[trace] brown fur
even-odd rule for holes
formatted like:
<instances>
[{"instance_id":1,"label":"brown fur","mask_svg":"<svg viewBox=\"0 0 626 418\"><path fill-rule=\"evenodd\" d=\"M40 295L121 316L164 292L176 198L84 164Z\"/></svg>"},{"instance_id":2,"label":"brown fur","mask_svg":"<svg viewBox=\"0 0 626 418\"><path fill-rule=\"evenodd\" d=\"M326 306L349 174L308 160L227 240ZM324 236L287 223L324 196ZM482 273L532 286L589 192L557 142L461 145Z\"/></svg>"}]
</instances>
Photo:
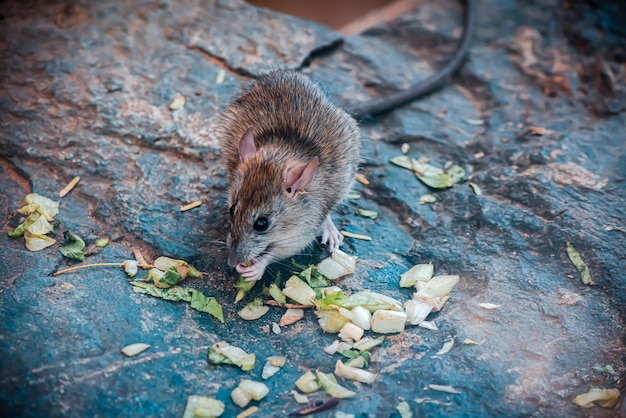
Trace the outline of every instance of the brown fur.
<instances>
[{"instance_id":1,"label":"brown fur","mask_svg":"<svg viewBox=\"0 0 626 418\"><path fill-rule=\"evenodd\" d=\"M313 241L322 222L328 214L345 196L352 186L358 163L360 148L360 135L356 123L349 115L329 101L319 85L304 75L293 71L279 70L268 74L251 83L224 113L221 126L221 152L227 168L230 185L229 192L229 205L236 205L232 220L230 239L231 254L235 253L239 262L244 262L270 251L278 259L298 253ZM315 157L319 157L319 165L310 185L292 197L286 193L283 183L286 170L309 161ZM256 154L243 164L239 152L239 141L249 126L253 126ZM252 225L259 215L270 218L270 228L264 233L254 232Z\"/></svg>"}]
</instances>

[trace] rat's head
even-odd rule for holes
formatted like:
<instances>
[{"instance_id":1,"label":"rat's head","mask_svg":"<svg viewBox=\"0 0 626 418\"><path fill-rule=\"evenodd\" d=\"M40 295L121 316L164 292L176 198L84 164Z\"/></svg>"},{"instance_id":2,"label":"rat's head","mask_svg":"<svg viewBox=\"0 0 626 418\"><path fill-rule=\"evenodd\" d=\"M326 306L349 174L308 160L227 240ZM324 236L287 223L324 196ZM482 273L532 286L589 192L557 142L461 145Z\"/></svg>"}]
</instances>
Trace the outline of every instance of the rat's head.
<instances>
[{"instance_id":1,"label":"rat's head","mask_svg":"<svg viewBox=\"0 0 626 418\"><path fill-rule=\"evenodd\" d=\"M251 126L242 137L239 144L241 164L231 180L229 199L231 220L231 232L228 237L228 245L229 249L228 264L233 267L240 263L245 263L269 253L273 259L283 258L296 253L309 244L320 220L305 191L312 181L318 166L318 157L305 162L284 158L268 158L268 153L256 149Z\"/></svg>"}]
</instances>

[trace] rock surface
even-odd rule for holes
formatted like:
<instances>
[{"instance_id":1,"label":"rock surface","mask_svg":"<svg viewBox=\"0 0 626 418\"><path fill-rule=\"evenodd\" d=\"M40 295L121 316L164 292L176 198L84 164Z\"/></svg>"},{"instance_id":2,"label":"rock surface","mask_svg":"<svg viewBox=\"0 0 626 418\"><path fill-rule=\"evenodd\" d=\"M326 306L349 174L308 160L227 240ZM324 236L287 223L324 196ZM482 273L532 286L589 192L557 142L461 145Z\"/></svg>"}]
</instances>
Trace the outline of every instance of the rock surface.
<instances>
[{"instance_id":1,"label":"rock surface","mask_svg":"<svg viewBox=\"0 0 626 418\"><path fill-rule=\"evenodd\" d=\"M448 59L453 50L461 9L455 2L423 2L416 11L358 36L346 38L319 25L259 9L239 1L126 1L3 3L0 9L0 204L3 211L0 268L0 410L7 416L181 416L188 395L214 396L226 403L228 417L240 412L228 396L241 378L260 379L261 368L269 355L286 355L287 366L267 382L270 392L255 416L281 416L298 407L290 394L294 382L306 369L333 370L335 361L322 351L335 337L322 333L312 312L277 335L270 330L283 311L276 307L258 321L244 321L235 314L243 304L233 305L235 274L225 263L224 241L228 225L225 174L217 153L216 117L245 81L271 68L288 66L313 74L341 105L400 90L431 73ZM625 360L626 244L624 237L626 198L626 56L625 7L616 1L596 7L547 0L528 2L486 0L481 3L480 20L470 59L449 87L397 111L362 122L364 155L361 171L371 183L355 187L363 199L345 202L334 215L339 228L372 236L372 242L347 239L344 250L359 257L356 274L339 282L347 290L372 289L406 301L412 293L397 287L399 275L415 263L432 262L438 274L459 274L462 278L442 312L432 315L439 332L415 327L389 338L373 355L370 369L381 374L372 386L342 383L359 391L335 409L361 416L390 416L404 399L417 416L626 416L623 400L615 410L582 410L571 401L594 385L624 389ZM98 237L109 236L112 243L86 259L89 263L130 259L135 248L152 260L160 254L185 259L209 275L187 284L219 299L225 310L226 324L186 306L133 293L121 268L94 268L55 277L52 272L71 265L54 246L37 253L27 252L21 239L6 234L21 221L15 213L27 193L34 192L53 198L76 175L82 176L78 187L62 200L56 232L73 231L91 245ZM439 203L420 206L419 197L432 192L408 171L388 164L406 142L409 156L426 158L443 167L449 161L462 165L483 192L478 196L466 182L436 193ZM257 365L251 373L206 364L207 347L222 339L257 354ZM580 251L597 286L584 286L566 253L567 240ZM151 349L128 359L119 349L136 341L151 344ZM298 263L317 262L326 253L316 244ZM455 395L424 389L430 384L450 384L462 392ZM376 221L353 215L357 206L380 212ZM449 354L433 357L449 336L457 342ZM183 108L172 112L167 107L178 93L187 99ZM180 204L202 199L202 207L180 213ZM502 305L494 311L478 307L482 301ZM485 342L478 346L461 344L467 338ZM258 285L244 301L260 296Z\"/></svg>"}]
</instances>

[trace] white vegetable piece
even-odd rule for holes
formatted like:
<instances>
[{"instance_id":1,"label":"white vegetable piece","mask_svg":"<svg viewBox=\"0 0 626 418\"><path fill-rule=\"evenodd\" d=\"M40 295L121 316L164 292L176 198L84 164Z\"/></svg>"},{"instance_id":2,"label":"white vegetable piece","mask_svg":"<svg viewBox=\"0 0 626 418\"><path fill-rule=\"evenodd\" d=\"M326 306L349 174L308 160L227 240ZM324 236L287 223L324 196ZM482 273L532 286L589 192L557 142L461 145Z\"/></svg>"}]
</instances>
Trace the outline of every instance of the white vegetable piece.
<instances>
[{"instance_id":1,"label":"white vegetable piece","mask_svg":"<svg viewBox=\"0 0 626 418\"><path fill-rule=\"evenodd\" d=\"M125 260L123 263L124 270L125 270L127 274L131 277L133 277L137 274L138 270L138 262L135 260Z\"/></svg>"},{"instance_id":2,"label":"white vegetable piece","mask_svg":"<svg viewBox=\"0 0 626 418\"><path fill-rule=\"evenodd\" d=\"M370 384L376 379L377 375L368 371L358 368L349 366L342 363L341 360L337 360L334 372L336 376L342 377L348 379L353 380L364 383Z\"/></svg>"},{"instance_id":3,"label":"white vegetable piece","mask_svg":"<svg viewBox=\"0 0 626 418\"><path fill-rule=\"evenodd\" d=\"M332 355L333 355L338 352L342 353L343 351L351 349L353 347L349 344L338 340L335 340L334 342L327 346L323 349L327 354Z\"/></svg>"},{"instance_id":4,"label":"white vegetable piece","mask_svg":"<svg viewBox=\"0 0 626 418\"><path fill-rule=\"evenodd\" d=\"M309 305L313 304L315 299L316 295L315 291L305 282L296 276L295 275L290 277L286 283L283 292L286 296L293 300L302 305Z\"/></svg>"},{"instance_id":5,"label":"white vegetable piece","mask_svg":"<svg viewBox=\"0 0 626 418\"><path fill-rule=\"evenodd\" d=\"M351 309L352 317L352 322L364 330L369 330L371 327L371 313L368 309L361 306L357 306Z\"/></svg>"},{"instance_id":6,"label":"white vegetable piece","mask_svg":"<svg viewBox=\"0 0 626 418\"><path fill-rule=\"evenodd\" d=\"M352 323L348 322L342 328L338 335L341 340L346 341L359 341L362 337L364 333L363 329Z\"/></svg>"},{"instance_id":7,"label":"white vegetable piece","mask_svg":"<svg viewBox=\"0 0 626 418\"><path fill-rule=\"evenodd\" d=\"M242 379L238 387L242 390L250 394L251 398L258 401L262 399L269 393L269 389L264 383L251 380L247 379Z\"/></svg>"},{"instance_id":8,"label":"white vegetable piece","mask_svg":"<svg viewBox=\"0 0 626 418\"><path fill-rule=\"evenodd\" d=\"M407 318L406 312L391 311L387 310L377 310L372 316L371 327L372 331L379 333L392 333L403 332Z\"/></svg>"},{"instance_id":9,"label":"white vegetable piece","mask_svg":"<svg viewBox=\"0 0 626 418\"><path fill-rule=\"evenodd\" d=\"M433 307L433 311L436 312L442 309L449 297L449 294L459 280L459 275L443 275L432 278L429 282L425 284L423 288L414 294L413 299L415 300L424 302L429 304Z\"/></svg>"},{"instance_id":10,"label":"white vegetable piece","mask_svg":"<svg viewBox=\"0 0 626 418\"><path fill-rule=\"evenodd\" d=\"M250 394L239 387L236 387L231 393L230 395L233 402L238 406L243 408L244 407L248 405L248 404L252 399L251 395Z\"/></svg>"},{"instance_id":11,"label":"white vegetable piece","mask_svg":"<svg viewBox=\"0 0 626 418\"><path fill-rule=\"evenodd\" d=\"M404 308L407 315L407 321L412 325L417 325L424 321L433 309L432 305L421 301L411 300L404 303Z\"/></svg>"},{"instance_id":12,"label":"white vegetable piece","mask_svg":"<svg viewBox=\"0 0 626 418\"><path fill-rule=\"evenodd\" d=\"M219 417L224 413L225 407L224 403L215 399L202 396L195 396L193 395L188 397L186 407L184 413L183 418L210 417Z\"/></svg>"},{"instance_id":13,"label":"white vegetable piece","mask_svg":"<svg viewBox=\"0 0 626 418\"><path fill-rule=\"evenodd\" d=\"M311 393L316 391L320 389L321 385L316 376L316 375L311 372L312 371L308 371L295 381L295 386L302 392L307 393Z\"/></svg>"},{"instance_id":14,"label":"white vegetable piece","mask_svg":"<svg viewBox=\"0 0 626 418\"><path fill-rule=\"evenodd\" d=\"M285 357L279 356L273 356L268 358L263 368L262 375L262 379L267 379L277 373L283 366L285 362Z\"/></svg>"},{"instance_id":15,"label":"white vegetable piece","mask_svg":"<svg viewBox=\"0 0 626 418\"><path fill-rule=\"evenodd\" d=\"M400 282L398 286L406 288L416 286L417 282L424 283L430 281L434 273L434 268L433 264L419 264L414 266L406 272L400 276Z\"/></svg>"},{"instance_id":16,"label":"white vegetable piece","mask_svg":"<svg viewBox=\"0 0 626 418\"><path fill-rule=\"evenodd\" d=\"M122 353L124 353L126 356L131 357L136 355L150 348L150 344L140 343L134 343L136 344L131 344L121 349Z\"/></svg>"},{"instance_id":17,"label":"white vegetable piece","mask_svg":"<svg viewBox=\"0 0 626 418\"><path fill-rule=\"evenodd\" d=\"M357 257L351 256L340 250L336 249L329 258L322 260L318 267L319 272L321 273L330 280L335 280L341 277L354 273L356 266Z\"/></svg>"},{"instance_id":18,"label":"white vegetable piece","mask_svg":"<svg viewBox=\"0 0 626 418\"><path fill-rule=\"evenodd\" d=\"M308 396L301 394L298 392L292 389L291 394L293 394L293 395L296 402L302 404L308 404L309 402Z\"/></svg>"}]
</instances>

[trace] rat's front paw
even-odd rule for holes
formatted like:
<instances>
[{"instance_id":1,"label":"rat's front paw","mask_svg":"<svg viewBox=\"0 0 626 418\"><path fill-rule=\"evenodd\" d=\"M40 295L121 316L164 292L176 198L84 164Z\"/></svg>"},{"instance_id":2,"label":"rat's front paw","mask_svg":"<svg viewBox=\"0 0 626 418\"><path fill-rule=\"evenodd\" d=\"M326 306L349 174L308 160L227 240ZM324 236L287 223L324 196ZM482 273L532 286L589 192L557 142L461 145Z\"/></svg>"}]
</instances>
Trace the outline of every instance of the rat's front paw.
<instances>
[{"instance_id":1,"label":"rat's front paw","mask_svg":"<svg viewBox=\"0 0 626 418\"><path fill-rule=\"evenodd\" d=\"M252 260L253 264L249 265L246 263L241 263L236 266L236 270L248 281L256 281L261 279L263 275L266 268L270 261L270 257L267 254Z\"/></svg>"},{"instance_id":2,"label":"rat's front paw","mask_svg":"<svg viewBox=\"0 0 626 418\"><path fill-rule=\"evenodd\" d=\"M322 244L328 244L329 251L332 252L340 247L343 243L343 236L336 227L331 218L329 214L321 225L320 228L320 233L322 237Z\"/></svg>"}]
</instances>

